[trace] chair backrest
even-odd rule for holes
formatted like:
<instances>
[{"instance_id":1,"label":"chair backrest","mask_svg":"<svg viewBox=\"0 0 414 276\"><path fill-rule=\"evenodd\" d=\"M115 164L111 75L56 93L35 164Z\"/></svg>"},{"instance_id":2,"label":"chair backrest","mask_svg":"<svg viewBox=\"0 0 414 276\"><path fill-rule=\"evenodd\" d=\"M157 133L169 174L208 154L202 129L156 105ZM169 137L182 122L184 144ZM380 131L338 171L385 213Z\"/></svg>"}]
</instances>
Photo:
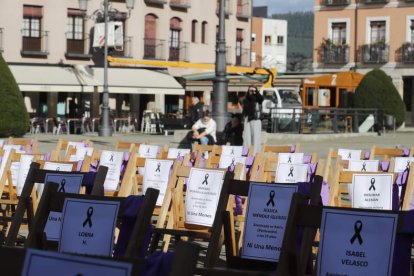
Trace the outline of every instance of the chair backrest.
<instances>
[{"instance_id":1,"label":"chair backrest","mask_svg":"<svg viewBox=\"0 0 414 276\"><path fill-rule=\"evenodd\" d=\"M263 153L279 153L283 152L287 153L294 152L300 152L300 144L296 144L292 145L264 145L263 149Z\"/></svg>"},{"instance_id":2,"label":"chair backrest","mask_svg":"<svg viewBox=\"0 0 414 276\"><path fill-rule=\"evenodd\" d=\"M8 140L8 144L21 145L25 150L26 151L31 151L31 153L37 154L38 152L38 140L37 138L33 139L18 138L10 137Z\"/></svg>"},{"instance_id":3,"label":"chair backrest","mask_svg":"<svg viewBox=\"0 0 414 276\"><path fill-rule=\"evenodd\" d=\"M413 156L413 149L395 148L388 148L378 147L374 145L371 149L370 155L370 159L378 158L378 156L382 156L382 159L387 161L388 160L393 157L412 156Z\"/></svg>"}]
</instances>

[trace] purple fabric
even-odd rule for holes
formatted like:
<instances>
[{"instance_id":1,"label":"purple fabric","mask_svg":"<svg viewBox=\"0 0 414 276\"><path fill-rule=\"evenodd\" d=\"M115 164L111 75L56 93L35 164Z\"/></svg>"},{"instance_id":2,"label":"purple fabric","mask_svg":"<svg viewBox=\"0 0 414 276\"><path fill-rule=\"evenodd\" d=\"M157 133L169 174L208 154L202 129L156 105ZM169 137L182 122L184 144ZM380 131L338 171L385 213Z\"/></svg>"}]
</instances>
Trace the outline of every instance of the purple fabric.
<instances>
[{"instance_id":1,"label":"purple fabric","mask_svg":"<svg viewBox=\"0 0 414 276\"><path fill-rule=\"evenodd\" d=\"M26 153L28 154L32 154L33 152L31 148L27 150Z\"/></svg>"},{"instance_id":2,"label":"purple fabric","mask_svg":"<svg viewBox=\"0 0 414 276\"><path fill-rule=\"evenodd\" d=\"M49 152L47 152L44 157L44 161L49 161L51 156L51 153Z\"/></svg>"},{"instance_id":3,"label":"purple fabric","mask_svg":"<svg viewBox=\"0 0 414 276\"><path fill-rule=\"evenodd\" d=\"M321 190L321 194L322 202L324 206L328 206L329 202L330 193L329 189L329 185L328 185L327 181L323 180Z\"/></svg>"},{"instance_id":4,"label":"purple fabric","mask_svg":"<svg viewBox=\"0 0 414 276\"><path fill-rule=\"evenodd\" d=\"M318 162L314 162L316 163L312 163L308 165L308 172L310 179L310 181L313 181L313 178L316 172L318 166Z\"/></svg>"},{"instance_id":5,"label":"purple fabric","mask_svg":"<svg viewBox=\"0 0 414 276\"><path fill-rule=\"evenodd\" d=\"M121 171L120 178L122 181L125 172L126 170L127 165L130 157L130 152L125 152L123 158L121 166Z\"/></svg>"},{"instance_id":6,"label":"purple fabric","mask_svg":"<svg viewBox=\"0 0 414 276\"><path fill-rule=\"evenodd\" d=\"M390 164L390 162L386 161L381 161L380 164L382 172L388 172Z\"/></svg>"},{"instance_id":7,"label":"purple fabric","mask_svg":"<svg viewBox=\"0 0 414 276\"><path fill-rule=\"evenodd\" d=\"M124 211L122 219L122 223L116 246L114 252L114 256L119 257L124 256L129 241L136 221L137 216L144 200L144 196L128 196L123 203L123 209ZM142 247L142 249L139 255L140 258L144 258L146 254L150 240L152 231L148 231L146 238ZM149 230L152 227L149 225Z\"/></svg>"},{"instance_id":8,"label":"purple fabric","mask_svg":"<svg viewBox=\"0 0 414 276\"><path fill-rule=\"evenodd\" d=\"M184 160L184 156L178 156L177 159L178 161L182 162Z\"/></svg>"},{"instance_id":9,"label":"purple fabric","mask_svg":"<svg viewBox=\"0 0 414 276\"><path fill-rule=\"evenodd\" d=\"M291 145L290 153L294 153L296 150L296 145Z\"/></svg>"},{"instance_id":10,"label":"purple fabric","mask_svg":"<svg viewBox=\"0 0 414 276\"><path fill-rule=\"evenodd\" d=\"M312 155L304 155L303 159L303 163L306 164L310 164L312 159Z\"/></svg>"},{"instance_id":11,"label":"purple fabric","mask_svg":"<svg viewBox=\"0 0 414 276\"><path fill-rule=\"evenodd\" d=\"M242 201L242 197L237 195L235 197L236 210L236 214L238 215L242 215L243 211Z\"/></svg>"},{"instance_id":12,"label":"purple fabric","mask_svg":"<svg viewBox=\"0 0 414 276\"><path fill-rule=\"evenodd\" d=\"M140 275L147 276L160 276L169 275L172 265L172 264L174 253L170 252L165 253L161 252L156 252L151 256L147 259L140 274Z\"/></svg>"},{"instance_id":13,"label":"purple fabric","mask_svg":"<svg viewBox=\"0 0 414 276\"><path fill-rule=\"evenodd\" d=\"M249 151L249 147L243 147L242 154L242 156L247 156Z\"/></svg>"},{"instance_id":14,"label":"purple fabric","mask_svg":"<svg viewBox=\"0 0 414 276\"><path fill-rule=\"evenodd\" d=\"M99 166L99 161L94 161L96 162L91 162L89 170L91 172L97 172L98 164Z\"/></svg>"},{"instance_id":15,"label":"purple fabric","mask_svg":"<svg viewBox=\"0 0 414 276\"><path fill-rule=\"evenodd\" d=\"M364 160L369 160L370 156L370 151L366 151L364 155Z\"/></svg>"},{"instance_id":16,"label":"purple fabric","mask_svg":"<svg viewBox=\"0 0 414 276\"><path fill-rule=\"evenodd\" d=\"M93 191L92 190L94 183L96 175L96 172L89 172L85 174L84 177L82 185L86 187L86 193L89 194ZM102 197L104 194L102 190L102 192Z\"/></svg>"},{"instance_id":17,"label":"purple fabric","mask_svg":"<svg viewBox=\"0 0 414 276\"><path fill-rule=\"evenodd\" d=\"M408 157L410 153L410 149L408 148L403 148L403 157Z\"/></svg>"},{"instance_id":18,"label":"purple fabric","mask_svg":"<svg viewBox=\"0 0 414 276\"><path fill-rule=\"evenodd\" d=\"M250 156L246 158L246 162L245 165L248 166L252 166L254 162L255 157L254 156Z\"/></svg>"},{"instance_id":19,"label":"purple fabric","mask_svg":"<svg viewBox=\"0 0 414 276\"><path fill-rule=\"evenodd\" d=\"M83 160L79 160L77 163L77 170L78 172L81 171L83 163Z\"/></svg>"},{"instance_id":20,"label":"purple fabric","mask_svg":"<svg viewBox=\"0 0 414 276\"><path fill-rule=\"evenodd\" d=\"M392 275L396 276L403 275L410 275L411 257L411 245L413 237L414 231L414 211L407 211L402 216L402 221L401 226L399 230L400 233L396 235L394 250L393 260Z\"/></svg>"}]
</instances>

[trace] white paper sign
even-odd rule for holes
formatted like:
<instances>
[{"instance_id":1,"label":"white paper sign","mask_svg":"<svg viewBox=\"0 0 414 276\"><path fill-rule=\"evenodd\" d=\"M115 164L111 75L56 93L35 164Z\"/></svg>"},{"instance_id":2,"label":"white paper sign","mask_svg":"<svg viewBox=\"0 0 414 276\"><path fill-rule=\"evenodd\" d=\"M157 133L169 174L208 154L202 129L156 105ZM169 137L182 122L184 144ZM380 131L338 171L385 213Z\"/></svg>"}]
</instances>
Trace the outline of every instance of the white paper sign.
<instances>
[{"instance_id":1,"label":"white paper sign","mask_svg":"<svg viewBox=\"0 0 414 276\"><path fill-rule=\"evenodd\" d=\"M147 145L141 144L139 147L138 156L144 158L157 158L157 157L159 146L153 145Z\"/></svg>"},{"instance_id":2,"label":"white paper sign","mask_svg":"<svg viewBox=\"0 0 414 276\"><path fill-rule=\"evenodd\" d=\"M189 149L170 148L169 148L167 158L170 159L174 159L185 156L186 154L190 154L191 150Z\"/></svg>"},{"instance_id":3,"label":"white paper sign","mask_svg":"<svg viewBox=\"0 0 414 276\"><path fill-rule=\"evenodd\" d=\"M303 164L304 154L305 153L279 153L278 156L278 163L297 164Z\"/></svg>"},{"instance_id":4,"label":"white paper sign","mask_svg":"<svg viewBox=\"0 0 414 276\"><path fill-rule=\"evenodd\" d=\"M83 148L78 148L76 149L76 153L75 155L71 155L69 161L74 162L82 161L84 160L86 156L92 156L94 148L90 147L81 147Z\"/></svg>"},{"instance_id":5,"label":"white paper sign","mask_svg":"<svg viewBox=\"0 0 414 276\"><path fill-rule=\"evenodd\" d=\"M347 171L364 172L378 172L379 162L379 160L350 160L349 163Z\"/></svg>"},{"instance_id":6,"label":"white paper sign","mask_svg":"<svg viewBox=\"0 0 414 276\"><path fill-rule=\"evenodd\" d=\"M170 172L174 162L171 160L169 160L145 159L145 163L143 183L144 195L148 187L156 189L160 191L156 204L157 206L161 206L163 202L165 194L168 184Z\"/></svg>"},{"instance_id":7,"label":"white paper sign","mask_svg":"<svg viewBox=\"0 0 414 276\"><path fill-rule=\"evenodd\" d=\"M224 177L224 171L210 170L205 169L191 168L189 179L187 186L186 199L185 198L186 215L185 222L191 224L211 227L214 221L215 215Z\"/></svg>"},{"instance_id":8,"label":"white paper sign","mask_svg":"<svg viewBox=\"0 0 414 276\"><path fill-rule=\"evenodd\" d=\"M222 148L222 155L232 156L237 157L241 157L243 152L243 146L229 146L223 145Z\"/></svg>"},{"instance_id":9,"label":"white paper sign","mask_svg":"<svg viewBox=\"0 0 414 276\"><path fill-rule=\"evenodd\" d=\"M47 222L46 223L44 231L46 235L47 240L54 241L59 241L60 237L61 224L62 220L62 214L63 213L59 212L50 211Z\"/></svg>"},{"instance_id":10,"label":"white paper sign","mask_svg":"<svg viewBox=\"0 0 414 276\"><path fill-rule=\"evenodd\" d=\"M305 182L307 181L308 165L309 164L293 164L279 163L277 167L276 175L276 179L275 182L278 183L292 183Z\"/></svg>"},{"instance_id":11,"label":"white paper sign","mask_svg":"<svg viewBox=\"0 0 414 276\"><path fill-rule=\"evenodd\" d=\"M107 191L115 191L118 189L119 181L120 181L121 169L123 158L123 152L109 151L102 151L100 161L100 165L108 167L108 172L105 179L104 185L104 189Z\"/></svg>"},{"instance_id":12,"label":"white paper sign","mask_svg":"<svg viewBox=\"0 0 414 276\"><path fill-rule=\"evenodd\" d=\"M34 158L34 156L32 155L21 155L20 160L20 166L18 175L17 184L16 191L17 189L17 195L20 196L24 186L30 167L31 164Z\"/></svg>"},{"instance_id":13,"label":"white paper sign","mask_svg":"<svg viewBox=\"0 0 414 276\"><path fill-rule=\"evenodd\" d=\"M15 153L23 153L25 152L20 149L23 148L19 145L12 145L8 144L3 146L4 153L2 159L1 158L0 173L0 179L2 178L7 162L11 152L13 149L17 152Z\"/></svg>"},{"instance_id":14,"label":"white paper sign","mask_svg":"<svg viewBox=\"0 0 414 276\"><path fill-rule=\"evenodd\" d=\"M392 201L393 179L393 174L354 174L352 184L353 188L352 195L352 207L355 208L375 209L384 210L392 210Z\"/></svg>"},{"instance_id":15,"label":"white paper sign","mask_svg":"<svg viewBox=\"0 0 414 276\"><path fill-rule=\"evenodd\" d=\"M67 144L66 152L68 151L69 147L72 147L76 149L85 147L85 144L82 142L77 142L69 141Z\"/></svg>"},{"instance_id":16,"label":"white paper sign","mask_svg":"<svg viewBox=\"0 0 414 276\"><path fill-rule=\"evenodd\" d=\"M340 156L341 156L342 160L361 160L361 155L362 151L361 150L343 149L338 149L338 151L337 155Z\"/></svg>"},{"instance_id":17,"label":"white paper sign","mask_svg":"<svg viewBox=\"0 0 414 276\"><path fill-rule=\"evenodd\" d=\"M67 172L71 172L73 167L73 164L59 163L53 162L49 162L47 161L44 163L43 170L58 171ZM39 197L42 193L44 188L43 182L42 184L38 183L36 183L36 188L39 194Z\"/></svg>"},{"instance_id":18,"label":"white paper sign","mask_svg":"<svg viewBox=\"0 0 414 276\"><path fill-rule=\"evenodd\" d=\"M398 172L396 173L402 172L409 168L412 162L413 164L414 160L414 157L396 157L395 159L395 163L394 172Z\"/></svg>"},{"instance_id":19,"label":"white paper sign","mask_svg":"<svg viewBox=\"0 0 414 276\"><path fill-rule=\"evenodd\" d=\"M10 171L11 171L12 183L12 184L15 188L17 184L18 177L20 166L20 162L11 162Z\"/></svg>"},{"instance_id":20,"label":"white paper sign","mask_svg":"<svg viewBox=\"0 0 414 276\"><path fill-rule=\"evenodd\" d=\"M0 147L4 147L3 146L5 142L4 139L0 139Z\"/></svg>"},{"instance_id":21,"label":"white paper sign","mask_svg":"<svg viewBox=\"0 0 414 276\"><path fill-rule=\"evenodd\" d=\"M238 157L225 155L221 155L219 163L219 168L226 169L231 166L235 166L238 163L240 163L244 165L246 164L246 157Z\"/></svg>"}]
</instances>

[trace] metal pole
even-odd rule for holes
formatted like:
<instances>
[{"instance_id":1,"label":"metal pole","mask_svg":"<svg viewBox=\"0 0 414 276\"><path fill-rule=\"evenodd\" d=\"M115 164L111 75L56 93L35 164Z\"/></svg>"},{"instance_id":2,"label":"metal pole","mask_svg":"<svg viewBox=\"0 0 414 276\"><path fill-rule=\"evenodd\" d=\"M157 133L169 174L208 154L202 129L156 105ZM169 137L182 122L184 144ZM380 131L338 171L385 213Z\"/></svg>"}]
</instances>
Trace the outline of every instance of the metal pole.
<instances>
[{"instance_id":1,"label":"metal pole","mask_svg":"<svg viewBox=\"0 0 414 276\"><path fill-rule=\"evenodd\" d=\"M213 117L217 124L217 131L222 132L228 120L227 104L228 100L228 82L226 68L226 54L225 31L225 0L220 0L219 13L219 32L216 44L216 54L215 73L216 77L214 81L214 89L213 112Z\"/></svg>"},{"instance_id":2,"label":"metal pole","mask_svg":"<svg viewBox=\"0 0 414 276\"><path fill-rule=\"evenodd\" d=\"M104 28L105 32L104 43L104 80L103 89L102 112L102 118L100 127L99 132L99 136L107 137L112 136L112 131L109 125L109 102L108 79L108 60L107 62L108 54L108 12L109 0L104 0L104 19L105 23Z\"/></svg>"}]
</instances>

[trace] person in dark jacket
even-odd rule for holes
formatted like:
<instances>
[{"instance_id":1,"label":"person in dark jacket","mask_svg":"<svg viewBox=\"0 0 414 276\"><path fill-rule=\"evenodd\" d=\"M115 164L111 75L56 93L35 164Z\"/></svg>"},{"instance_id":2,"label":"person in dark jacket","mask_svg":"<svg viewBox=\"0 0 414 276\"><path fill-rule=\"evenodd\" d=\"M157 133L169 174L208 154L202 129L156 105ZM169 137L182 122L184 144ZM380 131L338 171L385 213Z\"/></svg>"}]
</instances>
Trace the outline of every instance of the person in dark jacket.
<instances>
[{"instance_id":1,"label":"person in dark jacket","mask_svg":"<svg viewBox=\"0 0 414 276\"><path fill-rule=\"evenodd\" d=\"M242 138L243 132L243 127L241 123L241 121L240 114L233 114L230 122L226 124L223 134L223 144L228 144L236 146L242 146L243 144L243 136Z\"/></svg>"},{"instance_id":2,"label":"person in dark jacket","mask_svg":"<svg viewBox=\"0 0 414 276\"><path fill-rule=\"evenodd\" d=\"M255 86L249 86L248 91L244 100L243 101L243 111L242 113L244 117L243 146L247 147L254 146L254 154L260 152L261 146L261 132L262 128L261 119L261 104L264 98L263 97Z\"/></svg>"},{"instance_id":3,"label":"person in dark jacket","mask_svg":"<svg viewBox=\"0 0 414 276\"><path fill-rule=\"evenodd\" d=\"M203 105L200 101L198 97L192 97L192 106L190 110L191 120L191 125L195 124L197 121L203 117Z\"/></svg>"}]
</instances>

